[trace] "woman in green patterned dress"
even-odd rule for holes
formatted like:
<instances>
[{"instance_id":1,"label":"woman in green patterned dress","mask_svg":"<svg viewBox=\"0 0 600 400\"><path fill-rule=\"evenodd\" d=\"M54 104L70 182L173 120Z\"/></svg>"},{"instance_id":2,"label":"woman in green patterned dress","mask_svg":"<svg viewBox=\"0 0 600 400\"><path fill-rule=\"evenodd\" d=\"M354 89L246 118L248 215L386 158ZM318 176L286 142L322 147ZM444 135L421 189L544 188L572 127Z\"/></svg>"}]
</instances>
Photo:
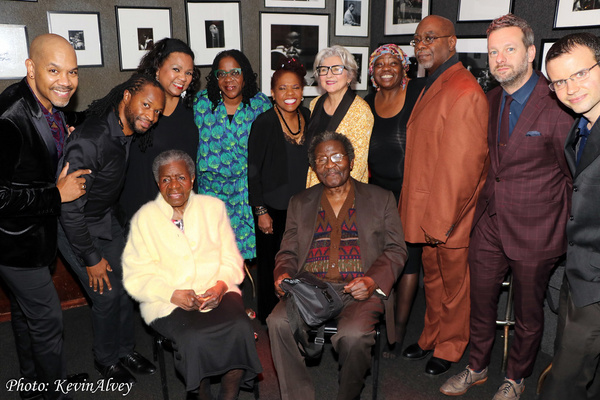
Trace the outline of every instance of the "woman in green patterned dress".
<instances>
[{"instance_id":1,"label":"woman in green patterned dress","mask_svg":"<svg viewBox=\"0 0 600 400\"><path fill-rule=\"evenodd\" d=\"M270 99L258 90L255 74L246 56L238 50L227 50L218 54L213 62L211 71L207 78L207 89L199 93L194 105L194 119L199 131L199 143L197 159L197 171L198 193L215 196L225 202L232 227L235 233L238 247L244 259L253 259L256 255L256 250L253 215L248 201L247 158L248 139L252 123L258 115L272 107Z\"/></svg>"}]
</instances>

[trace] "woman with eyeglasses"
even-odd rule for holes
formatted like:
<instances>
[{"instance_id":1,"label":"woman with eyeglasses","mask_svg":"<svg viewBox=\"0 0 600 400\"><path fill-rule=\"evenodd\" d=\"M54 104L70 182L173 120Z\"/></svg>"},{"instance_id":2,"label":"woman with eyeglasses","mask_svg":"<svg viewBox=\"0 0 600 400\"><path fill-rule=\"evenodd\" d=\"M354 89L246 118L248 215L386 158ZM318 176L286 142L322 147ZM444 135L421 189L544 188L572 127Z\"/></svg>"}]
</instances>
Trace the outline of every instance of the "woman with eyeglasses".
<instances>
[{"instance_id":1,"label":"woman with eyeglasses","mask_svg":"<svg viewBox=\"0 0 600 400\"><path fill-rule=\"evenodd\" d=\"M352 54L342 46L334 45L334 46L320 50L315 58L314 69L314 76L318 79L319 85L326 93L314 99L310 104L311 116L307 130L308 134L312 136L323 131L333 131L343 134L349 138L355 150L354 168L350 173L353 178L364 183L368 182L368 167L367 162L370 138L374 120L368 104L349 87L357 78L358 66ZM314 171L310 168L307 180L307 188L319 183Z\"/></svg>"},{"instance_id":2,"label":"woman with eyeglasses","mask_svg":"<svg viewBox=\"0 0 600 400\"><path fill-rule=\"evenodd\" d=\"M308 169L308 144L310 140L306 133L306 126L310 113L302 104L302 95L305 82L306 68L295 58L282 58L271 79L271 91L274 107L261 114L253 123L248 146L248 171L249 199L255 213L258 275L257 280L257 315L263 324L278 301L274 291L274 280L273 275L275 255L279 250L285 227L288 203L291 197L305 188Z\"/></svg>"},{"instance_id":3,"label":"woman with eyeglasses","mask_svg":"<svg viewBox=\"0 0 600 400\"><path fill-rule=\"evenodd\" d=\"M376 49L371 55L369 61L369 74L376 92L368 94L365 98L373 113L374 125L370 141L368 162L370 174L369 183L375 184L394 193L395 198L398 203L403 180L406 139L406 128L410 115L418 97L426 82L426 78L409 79L408 74L410 62L407 55L395 44L386 44ZM422 246L407 244L409 256L402 275L395 286L395 329L396 335L394 348L384 348L383 357L394 358L400 354L408 320L417 288L421 260Z\"/></svg>"},{"instance_id":4,"label":"woman with eyeglasses","mask_svg":"<svg viewBox=\"0 0 600 400\"><path fill-rule=\"evenodd\" d=\"M270 99L258 90L256 76L247 57L238 50L225 50L216 55L207 79L207 88L198 95L194 105L194 118L199 134L199 144L196 162L197 166L198 193L215 196L225 202L231 224L236 236L237 245L244 259L249 260L256 257L256 249L253 214L248 199L248 139L251 126L256 117L272 107Z\"/></svg>"},{"instance_id":5,"label":"woman with eyeglasses","mask_svg":"<svg viewBox=\"0 0 600 400\"><path fill-rule=\"evenodd\" d=\"M166 150L175 149L184 151L194 159L197 151L198 141L198 134L194 123L192 107L195 96L201 86L199 69L194 66L194 54L188 45L179 39L165 38L155 43L154 48L145 54L136 71L156 78L165 90L166 101L164 110L157 124L143 136L134 136L134 143L130 146L129 159L124 188L119 201L123 212L124 222L128 223L137 210L144 204L156 198L159 192L151 170L152 162L157 155Z\"/></svg>"}]
</instances>

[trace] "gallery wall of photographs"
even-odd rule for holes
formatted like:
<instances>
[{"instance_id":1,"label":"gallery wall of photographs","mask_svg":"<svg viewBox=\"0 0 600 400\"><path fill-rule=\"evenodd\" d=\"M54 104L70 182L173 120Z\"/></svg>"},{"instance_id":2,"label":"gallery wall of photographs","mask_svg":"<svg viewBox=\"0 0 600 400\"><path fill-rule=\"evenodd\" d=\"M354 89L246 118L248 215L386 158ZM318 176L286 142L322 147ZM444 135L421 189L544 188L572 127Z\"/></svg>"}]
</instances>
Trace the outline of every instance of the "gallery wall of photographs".
<instances>
[{"instance_id":1,"label":"gallery wall of photographs","mask_svg":"<svg viewBox=\"0 0 600 400\"><path fill-rule=\"evenodd\" d=\"M552 43L565 34L583 30L600 35L600 0L211 0L118 0L74 3L70 0L39 1L31 0L0 0L0 91L25 75L23 60L27 57L27 47L33 37L50 31L68 38L77 52L80 69L80 86L71 107L78 110L84 109L92 100L105 94L109 88L126 79L152 44L165 36L185 39L196 53L196 61L205 77L213 58L221 49L240 48L248 57L258 75L259 86L268 94L271 74L281 56L296 56L308 67L305 97L318 96L319 90L312 76L314 58L319 49L336 44L347 46L358 61L361 76L354 88L364 95L369 88L367 72L368 58L371 50L383 43L398 43L412 56L412 48L408 45L419 21L428 14L441 15L455 22L459 56L486 89L488 83L485 31L491 19L510 11L528 20L534 29L538 51L538 67Z\"/></svg>"}]
</instances>

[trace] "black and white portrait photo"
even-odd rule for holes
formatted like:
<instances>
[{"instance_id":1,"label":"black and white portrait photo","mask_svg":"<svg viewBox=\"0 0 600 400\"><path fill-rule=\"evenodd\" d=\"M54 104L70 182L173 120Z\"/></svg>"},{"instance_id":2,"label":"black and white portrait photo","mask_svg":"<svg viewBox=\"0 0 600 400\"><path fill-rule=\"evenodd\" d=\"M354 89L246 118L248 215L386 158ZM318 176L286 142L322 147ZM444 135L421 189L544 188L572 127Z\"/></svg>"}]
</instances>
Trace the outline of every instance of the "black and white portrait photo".
<instances>
[{"instance_id":1,"label":"black and white portrait photo","mask_svg":"<svg viewBox=\"0 0 600 400\"><path fill-rule=\"evenodd\" d=\"M69 30L68 33L68 39L71 44L75 50L85 50L84 30Z\"/></svg>"},{"instance_id":2,"label":"black and white portrait photo","mask_svg":"<svg viewBox=\"0 0 600 400\"><path fill-rule=\"evenodd\" d=\"M152 28L138 28L137 30L138 36L138 40L139 50L149 50L153 49L154 45L154 36Z\"/></svg>"},{"instance_id":3,"label":"black and white portrait photo","mask_svg":"<svg viewBox=\"0 0 600 400\"><path fill-rule=\"evenodd\" d=\"M395 24L412 23L419 22L422 16L423 0L394 0L393 13L393 23Z\"/></svg>"},{"instance_id":4,"label":"black and white portrait photo","mask_svg":"<svg viewBox=\"0 0 600 400\"><path fill-rule=\"evenodd\" d=\"M224 21L220 20L205 20L206 42L206 48L225 48L224 25Z\"/></svg>"},{"instance_id":5,"label":"black and white portrait photo","mask_svg":"<svg viewBox=\"0 0 600 400\"><path fill-rule=\"evenodd\" d=\"M577 11L596 10L600 9L600 0L573 0L573 11Z\"/></svg>"},{"instance_id":6,"label":"black and white portrait photo","mask_svg":"<svg viewBox=\"0 0 600 400\"><path fill-rule=\"evenodd\" d=\"M343 20L343 25L352 26L361 26L361 1L348 1L344 0L344 8L345 10Z\"/></svg>"}]
</instances>

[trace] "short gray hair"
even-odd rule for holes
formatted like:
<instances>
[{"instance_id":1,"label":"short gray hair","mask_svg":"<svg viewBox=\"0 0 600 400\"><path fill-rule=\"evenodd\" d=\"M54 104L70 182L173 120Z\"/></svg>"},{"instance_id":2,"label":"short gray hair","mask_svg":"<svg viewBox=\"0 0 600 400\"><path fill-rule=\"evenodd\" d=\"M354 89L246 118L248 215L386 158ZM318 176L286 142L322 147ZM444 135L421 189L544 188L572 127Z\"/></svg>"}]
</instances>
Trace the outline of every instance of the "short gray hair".
<instances>
[{"instance_id":1,"label":"short gray hair","mask_svg":"<svg viewBox=\"0 0 600 400\"><path fill-rule=\"evenodd\" d=\"M157 183L159 180L159 169L163 166L175 162L180 161L184 161L187 170L191 178L194 178L195 174L195 164L191 157L185 152L180 150L168 150L159 154L154 160L152 165L152 169L154 177Z\"/></svg>"},{"instance_id":2,"label":"short gray hair","mask_svg":"<svg viewBox=\"0 0 600 400\"><path fill-rule=\"evenodd\" d=\"M313 170L316 170L316 156L315 152L318 145L324 142L331 141L338 141L343 145L345 153L347 154L350 163L355 157L354 148L350 140L343 134L331 131L325 131L315 135L312 139L309 145L308 152L309 164Z\"/></svg>"},{"instance_id":3,"label":"short gray hair","mask_svg":"<svg viewBox=\"0 0 600 400\"><path fill-rule=\"evenodd\" d=\"M344 47L339 45L335 45L330 47L322 49L317 53L314 64L313 74L316 79L318 79L317 67L321 65L325 58L334 57L339 57L342 61L342 63L348 72L350 78L352 83L356 81L358 73L358 65L355 60L354 56Z\"/></svg>"}]
</instances>

